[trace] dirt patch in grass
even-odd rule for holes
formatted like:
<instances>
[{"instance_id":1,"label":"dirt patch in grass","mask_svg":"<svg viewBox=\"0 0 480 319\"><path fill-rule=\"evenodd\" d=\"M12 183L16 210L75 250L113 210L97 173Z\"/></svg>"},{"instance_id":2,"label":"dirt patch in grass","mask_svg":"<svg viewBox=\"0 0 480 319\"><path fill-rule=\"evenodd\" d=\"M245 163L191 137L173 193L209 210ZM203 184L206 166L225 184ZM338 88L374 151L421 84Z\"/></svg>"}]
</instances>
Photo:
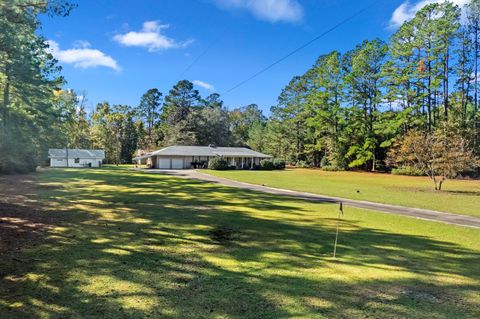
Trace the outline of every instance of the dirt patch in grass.
<instances>
[{"instance_id":1,"label":"dirt patch in grass","mask_svg":"<svg viewBox=\"0 0 480 319\"><path fill-rule=\"evenodd\" d=\"M210 238L219 244L226 245L235 241L239 239L240 235L240 232L236 229L235 228L228 225L220 225L212 229L209 233Z\"/></svg>"},{"instance_id":2,"label":"dirt patch in grass","mask_svg":"<svg viewBox=\"0 0 480 319\"><path fill-rule=\"evenodd\" d=\"M28 175L12 175L0 176L0 256L14 253L24 248L35 246L45 237L45 233L52 227L53 223L52 217L42 211L41 205L35 199L35 193L39 186L36 183L36 174L30 174Z\"/></svg>"}]
</instances>

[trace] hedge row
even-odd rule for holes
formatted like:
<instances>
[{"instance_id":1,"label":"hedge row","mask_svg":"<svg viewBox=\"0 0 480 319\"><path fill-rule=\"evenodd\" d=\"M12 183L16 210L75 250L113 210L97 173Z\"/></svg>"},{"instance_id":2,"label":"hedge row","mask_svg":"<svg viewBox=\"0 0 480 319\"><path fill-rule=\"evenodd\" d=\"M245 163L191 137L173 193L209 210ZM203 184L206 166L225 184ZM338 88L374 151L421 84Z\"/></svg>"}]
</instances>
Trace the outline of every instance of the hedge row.
<instances>
[{"instance_id":1,"label":"hedge row","mask_svg":"<svg viewBox=\"0 0 480 319\"><path fill-rule=\"evenodd\" d=\"M285 168L285 161L281 160L274 159L274 160L269 159L265 159L260 161L260 165L255 165L254 169L265 170L279 170ZM229 165L226 159L222 157L216 157L209 160L208 164L208 168L214 170L222 170L235 169L235 167Z\"/></svg>"}]
</instances>

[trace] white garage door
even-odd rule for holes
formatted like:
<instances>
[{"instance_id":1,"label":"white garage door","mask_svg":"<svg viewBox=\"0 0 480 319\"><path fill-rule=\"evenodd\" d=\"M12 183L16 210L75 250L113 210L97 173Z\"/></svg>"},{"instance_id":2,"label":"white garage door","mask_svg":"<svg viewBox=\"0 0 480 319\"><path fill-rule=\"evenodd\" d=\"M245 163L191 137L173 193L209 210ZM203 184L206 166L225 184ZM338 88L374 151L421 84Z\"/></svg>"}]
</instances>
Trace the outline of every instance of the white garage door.
<instances>
[{"instance_id":1,"label":"white garage door","mask_svg":"<svg viewBox=\"0 0 480 319\"><path fill-rule=\"evenodd\" d=\"M158 168L163 169L170 169L170 158L159 158L158 161Z\"/></svg>"},{"instance_id":2,"label":"white garage door","mask_svg":"<svg viewBox=\"0 0 480 319\"><path fill-rule=\"evenodd\" d=\"M181 169L185 168L183 166L183 158L172 158L172 169Z\"/></svg>"}]
</instances>

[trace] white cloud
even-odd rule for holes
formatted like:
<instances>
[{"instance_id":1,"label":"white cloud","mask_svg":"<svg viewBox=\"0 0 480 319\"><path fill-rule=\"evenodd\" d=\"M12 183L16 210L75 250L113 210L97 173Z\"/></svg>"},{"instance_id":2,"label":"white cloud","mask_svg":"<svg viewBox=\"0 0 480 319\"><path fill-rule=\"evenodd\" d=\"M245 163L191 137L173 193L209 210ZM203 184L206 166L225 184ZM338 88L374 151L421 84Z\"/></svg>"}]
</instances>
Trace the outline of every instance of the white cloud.
<instances>
[{"instance_id":1,"label":"white cloud","mask_svg":"<svg viewBox=\"0 0 480 319\"><path fill-rule=\"evenodd\" d=\"M147 21L143 23L142 30L138 32L132 31L122 34L118 34L113 37L115 41L125 46L129 46L146 47L151 52L168 49L185 47L192 43L192 40L188 40L183 42L178 42L162 34L162 30L168 29L170 25L166 24L162 25L157 22L159 21Z\"/></svg>"},{"instance_id":2,"label":"white cloud","mask_svg":"<svg viewBox=\"0 0 480 319\"><path fill-rule=\"evenodd\" d=\"M213 85L199 80L195 80L191 82L196 85L206 89L210 91L214 91L215 89Z\"/></svg>"},{"instance_id":3,"label":"white cloud","mask_svg":"<svg viewBox=\"0 0 480 319\"><path fill-rule=\"evenodd\" d=\"M47 41L49 46L49 50L58 61L67 64L72 64L76 68L90 68L100 66L108 67L119 72L120 68L117 62L112 58L99 50L90 48L90 44L86 41L75 41L73 49L61 50L58 43L52 40Z\"/></svg>"},{"instance_id":4,"label":"white cloud","mask_svg":"<svg viewBox=\"0 0 480 319\"><path fill-rule=\"evenodd\" d=\"M91 45L88 41L84 40L77 40L75 41L74 41L72 45L73 45L74 48L89 48Z\"/></svg>"},{"instance_id":5,"label":"white cloud","mask_svg":"<svg viewBox=\"0 0 480 319\"><path fill-rule=\"evenodd\" d=\"M433 3L440 3L445 1L443 0L422 0L415 3L411 3L411 2L407 0L395 9L390 20L390 28L397 28L401 26L404 22L412 19L418 11L426 5ZM471 0L448 0L461 8Z\"/></svg>"},{"instance_id":6,"label":"white cloud","mask_svg":"<svg viewBox=\"0 0 480 319\"><path fill-rule=\"evenodd\" d=\"M304 12L302 5L296 0L213 0L221 7L228 9L241 9L250 11L255 16L260 19L272 22L297 22L303 20Z\"/></svg>"}]
</instances>

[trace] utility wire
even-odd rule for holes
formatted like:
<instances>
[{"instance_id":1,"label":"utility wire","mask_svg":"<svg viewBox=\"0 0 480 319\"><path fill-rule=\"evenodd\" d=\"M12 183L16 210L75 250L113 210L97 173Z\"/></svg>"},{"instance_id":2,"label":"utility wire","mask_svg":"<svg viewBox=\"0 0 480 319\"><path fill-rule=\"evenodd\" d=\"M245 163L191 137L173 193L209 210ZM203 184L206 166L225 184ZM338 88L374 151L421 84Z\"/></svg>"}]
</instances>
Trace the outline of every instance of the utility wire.
<instances>
[{"instance_id":1,"label":"utility wire","mask_svg":"<svg viewBox=\"0 0 480 319\"><path fill-rule=\"evenodd\" d=\"M181 77L186 73L203 57L219 40L222 36L224 34L222 34L219 36L210 43L205 49L205 50L200 53L185 69L181 72L177 78L181 81Z\"/></svg>"},{"instance_id":2,"label":"utility wire","mask_svg":"<svg viewBox=\"0 0 480 319\"><path fill-rule=\"evenodd\" d=\"M311 40L307 42L271 64L266 67L255 73L251 76L244 80L238 83L223 93L222 95L225 95L231 92L241 86L280 63L301 50L333 31L344 24L345 24L356 17L360 15L374 6L383 0L377 0L368 6L358 11L352 15L346 18L330 28Z\"/></svg>"}]
</instances>

